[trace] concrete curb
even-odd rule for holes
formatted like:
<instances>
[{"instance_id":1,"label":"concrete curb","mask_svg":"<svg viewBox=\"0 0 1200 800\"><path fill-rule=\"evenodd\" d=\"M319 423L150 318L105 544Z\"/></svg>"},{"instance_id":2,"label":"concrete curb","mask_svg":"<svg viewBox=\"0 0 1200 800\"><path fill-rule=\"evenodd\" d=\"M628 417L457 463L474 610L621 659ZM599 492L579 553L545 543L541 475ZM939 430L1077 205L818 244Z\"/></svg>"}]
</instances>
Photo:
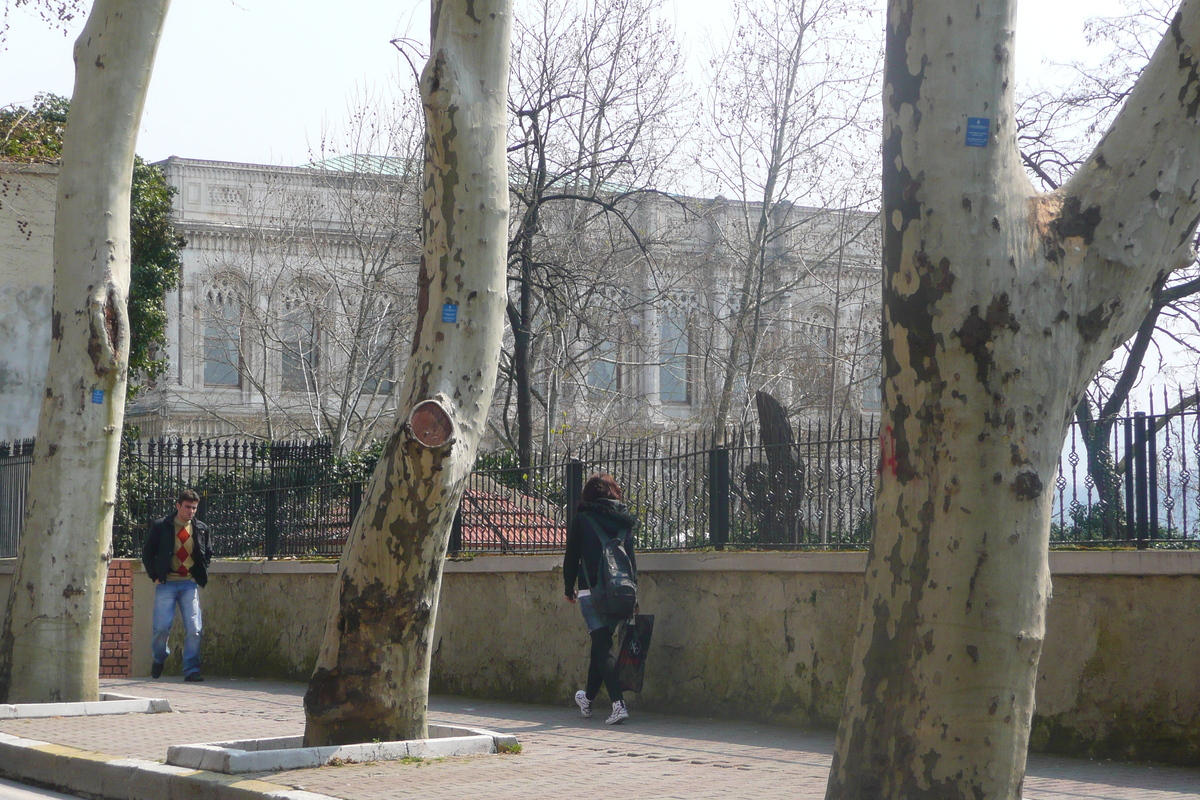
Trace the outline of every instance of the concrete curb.
<instances>
[{"instance_id":1,"label":"concrete curb","mask_svg":"<svg viewBox=\"0 0 1200 800\"><path fill-rule=\"evenodd\" d=\"M0 719L26 719L52 717L93 716L115 714L154 713L168 713L172 711L168 700L162 699L150 699L115 693L101 693L99 702L38 703L0 704Z\"/></svg>"},{"instance_id":2,"label":"concrete curb","mask_svg":"<svg viewBox=\"0 0 1200 800\"><path fill-rule=\"evenodd\" d=\"M6 777L100 800L144 800L149 797L161 800L312 800L340 800L330 796L290 788L265 781L173 766L140 759L123 758L0 733L0 773Z\"/></svg>"},{"instance_id":3,"label":"concrete curb","mask_svg":"<svg viewBox=\"0 0 1200 800\"><path fill-rule=\"evenodd\" d=\"M382 742L316 747L304 747L302 736L294 736L169 746L167 756L167 763L175 766L209 770L226 774L267 772L320 767L332 763L378 762L412 757L426 759L470 755L492 754L517 746L517 739L513 736L477 728L430 723L428 739Z\"/></svg>"}]
</instances>

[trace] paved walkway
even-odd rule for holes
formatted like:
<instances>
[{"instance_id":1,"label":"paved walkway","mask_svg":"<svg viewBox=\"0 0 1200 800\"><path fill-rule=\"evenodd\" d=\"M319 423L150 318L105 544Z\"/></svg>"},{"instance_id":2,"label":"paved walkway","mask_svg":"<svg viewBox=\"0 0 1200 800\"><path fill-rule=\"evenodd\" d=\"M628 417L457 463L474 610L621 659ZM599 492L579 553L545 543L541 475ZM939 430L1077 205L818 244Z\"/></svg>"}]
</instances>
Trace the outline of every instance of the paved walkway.
<instances>
[{"instance_id":1,"label":"paved walkway","mask_svg":"<svg viewBox=\"0 0 1200 800\"><path fill-rule=\"evenodd\" d=\"M823 797L833 734L754 724L645 713L632 706L632 718L622 726L605 726L606 703L590 721L579 717L573 706L549 707L451 697L433 697L430 717L515 734L523 744L522 754L466 757L416 763L384 762L345 765L260 775L264 781L350 800L411 797L455 799L484 797L526 800L602 795L608 800L656 800L660 798L732 798L818 800ZM303 729L302 684L212 678L203 684L184 684L177 678L159 680L105 680L104 688L123 693L168 699L177 713L168 714L11 720L0 722L0 732L113 755L163 761L168 744L299 734ZM1033 756L1029 761L1024 800L1178 800L1200 796L1200 770Z\"/></svg>"}]
</instances>

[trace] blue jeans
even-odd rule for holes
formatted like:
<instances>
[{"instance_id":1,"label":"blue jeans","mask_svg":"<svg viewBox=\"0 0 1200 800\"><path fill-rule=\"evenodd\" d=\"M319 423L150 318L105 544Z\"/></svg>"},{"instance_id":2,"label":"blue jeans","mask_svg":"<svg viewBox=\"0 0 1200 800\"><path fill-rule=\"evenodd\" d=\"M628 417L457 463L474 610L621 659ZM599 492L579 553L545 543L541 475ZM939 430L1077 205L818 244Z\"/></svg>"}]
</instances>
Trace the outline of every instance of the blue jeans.
<instances>
[{"instance_id":1,"label":"blue jeans","mask_svg":"<svg viewBox=\"0 0 1200 800\"><path fill-rule=\"evenodd\" d=\"M152 657L155 663L162 664L169 654L168 639L174 620L175 608L178 604L185 632L183 651L183 672L185 676L200 672L200 645L202 626L202 619L197 586L194 580L179 580L156 584L156 594L153 615Z\"/></svg>"}]
</instances>

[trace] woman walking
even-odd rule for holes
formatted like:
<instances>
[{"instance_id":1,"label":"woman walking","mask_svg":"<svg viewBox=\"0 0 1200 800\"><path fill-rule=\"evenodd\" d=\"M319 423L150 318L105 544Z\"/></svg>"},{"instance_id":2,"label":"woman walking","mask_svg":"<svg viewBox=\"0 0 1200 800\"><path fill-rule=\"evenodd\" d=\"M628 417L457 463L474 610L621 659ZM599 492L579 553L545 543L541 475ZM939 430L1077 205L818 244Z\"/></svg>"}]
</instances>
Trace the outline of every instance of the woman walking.
<instances>
[{"instance_id":1,"label":"woman walking","mask_svg":"<svg viewBox=\"0 0 1200 800\"><path fill-rule=\"evenodd\" d=\"M568 531L563 568L566 601L573 603L578 602L591 638L590 657L586 688L576 692L574 699L584 717L591 717L593 703L603 683L613 704L607 724L619 724L629 717L612 653L613 636L616 626L622 620L601 613L594 608L590 589L596 585L601 554L601 532L607 537L621 539L636 574L633 531L636 521L623 504L621 489L613 477L605 474L592 474L585 483L575 517Z\"/></svg>"}]
</instances>

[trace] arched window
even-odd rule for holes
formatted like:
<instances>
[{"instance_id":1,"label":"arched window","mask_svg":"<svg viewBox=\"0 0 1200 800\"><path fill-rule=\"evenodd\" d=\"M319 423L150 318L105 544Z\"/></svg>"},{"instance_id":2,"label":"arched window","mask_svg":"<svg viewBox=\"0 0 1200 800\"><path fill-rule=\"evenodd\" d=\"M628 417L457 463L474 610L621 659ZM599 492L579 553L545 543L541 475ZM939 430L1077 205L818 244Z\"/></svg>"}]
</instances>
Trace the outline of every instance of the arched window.
<instances>
[{"instance_id":1,"label":"arched window","mask_svg":"<svg viewBox=\"0 0 1200 800\"><path fill-rule=\"evenodd\" d=\"M623 289L605 288L588 297L583 304L587 314L587 321L581 321L578 328L584 383L589 391L596 394L619 393L627 390L630 378L627 362L633 338L630 333L629 309L635 305L635 299Z\"/></svg>"},{"instance_id":2,"label":"arched window","mask_svg":"<svg viewBox=\"0 0 1200 800\"><path fill-rule=\"evenodd\" d=\"M595 342L590 354L591 360L586 378L586 383L589 388L598 392L620 392L622 388L622 372L620 368L620 342L613 338L605 338ZM606 336L615 337L619 335L616 331Z\"/></svg>"},{"instance_id":3,"label":"arched window","mask_svg":"<svg viewBox=\"0 0 1200 800\"><path fill-rule=\"evenodd\" d=\"M824 309L816 308L807 311L803 316L799 328L802 349L807 350L809 358L824 360L834 356L834 329L832 321L832 315Z\"/></svg>"},{"instance_id":4,"label":"arched window","mask_svg":"<svg viewBox=\"0 0 1200 800\"><path fill-rule=\"evenodd\" d=\"M280 334L280 365L281 387L284 391L303 392L316 390L316 373L319 363L318 319L312 289L298 284L286 294L283 301L283 317Z\"/></svg>"},{"instance_id":5,"label":"arched window","mask_svg":"<svg viewBox=\"0 0 1200 800\"><path fill-rule=\"evenodd\" d=\"M395 390L397 373L396 363L403 336L401 309L406 307L400 294L387 291L379 291L363 297L360 318L362 323L353 342L356 349L352 354L366 394L389 395ZM415 306L415 302L407 305Z\"/></svg>"},{"instance_id":6,"label":"arched window","mask_svg":"<svg viewBox=\"0 0 1200 800\"><path fill-rule=\"evenodd\" d=\"M203 310L204 341L203 350L203 378L205 386L240 387L244 364L242 356L242 299L234 281L224 276L211 280L205 288L205 302Z\"/></svg>"},{"instance_id":7,"label":"arched window","mask_svg":"<svg viewBox=\"0 0 1200 800\"><path fill-rule=\"evenodd\" d=\"M659 380L659 395L661 403L690 404L692 400L692 341L688 315L684 309L676 306L663 309L659 313L660 353Z\"/></svg>"}]
</instances>

